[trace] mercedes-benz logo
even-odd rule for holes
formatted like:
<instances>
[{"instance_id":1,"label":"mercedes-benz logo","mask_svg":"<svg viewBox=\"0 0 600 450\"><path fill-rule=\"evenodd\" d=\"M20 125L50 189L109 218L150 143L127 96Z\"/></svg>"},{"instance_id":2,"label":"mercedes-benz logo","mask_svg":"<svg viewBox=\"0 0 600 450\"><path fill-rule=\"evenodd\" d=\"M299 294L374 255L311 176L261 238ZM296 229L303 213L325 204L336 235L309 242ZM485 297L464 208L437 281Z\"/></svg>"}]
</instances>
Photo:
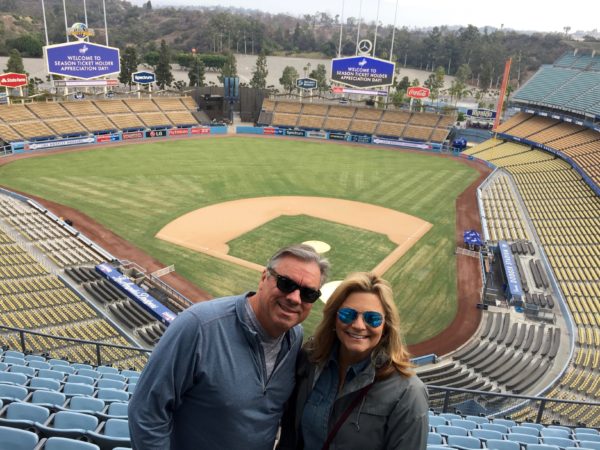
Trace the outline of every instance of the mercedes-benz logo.
<instances>
[{"instance_id":1,"label":"mercedes-benz logo","mask_svg":"<svg viewBox=\"0 0 600 450\"><path fill-rule=\"evenodd\" d=\"M371 52L372 48L373 45L371 41L367 39L364 39L359 42L358 47L360 53L363 54L368 54Z\"/></svg>"}]
</instances>

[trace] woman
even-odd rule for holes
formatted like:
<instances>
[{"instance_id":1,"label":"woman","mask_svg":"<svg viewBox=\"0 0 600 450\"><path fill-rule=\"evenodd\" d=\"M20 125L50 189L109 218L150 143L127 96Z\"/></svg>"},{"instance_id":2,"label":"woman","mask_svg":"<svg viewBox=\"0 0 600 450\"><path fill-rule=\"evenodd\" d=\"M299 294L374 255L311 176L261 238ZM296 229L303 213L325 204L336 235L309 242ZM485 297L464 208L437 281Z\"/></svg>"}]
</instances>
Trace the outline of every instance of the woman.
<instances>
[{"instance_id":1,"label":"woman","mask_svg":"<svg viewBox=\"0 0 600 450\"><path fill-rule=\"evenodd\" d=\"M376 450L380 449L425 450L428 430L428 402L426 389L423 384L412 372L408 354L400 334L399 316L393 298L392 290L386 281L371 273L356 273L348 276L336 289L324 307L323 318L314 335L305 345L298 362L296 387L282 420L282 432L278 450L303 449L307 450L336 449Z\"/></svg>"}]
</instances>

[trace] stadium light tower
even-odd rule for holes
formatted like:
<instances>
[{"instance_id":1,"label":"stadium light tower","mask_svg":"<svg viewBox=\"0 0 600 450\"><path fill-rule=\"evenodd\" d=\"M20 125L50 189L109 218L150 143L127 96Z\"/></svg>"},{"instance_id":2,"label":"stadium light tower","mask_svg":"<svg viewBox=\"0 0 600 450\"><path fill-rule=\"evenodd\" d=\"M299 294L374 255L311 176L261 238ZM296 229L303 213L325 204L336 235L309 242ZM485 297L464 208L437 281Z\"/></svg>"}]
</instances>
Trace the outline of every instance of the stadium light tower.
<instances>
[{"instance_id":1,"label":"stadium light tower","mask_svg":"<svg viewBox=\"0 0 600 450\"><path fill-rule=\"evenodd\" d=\"M358 23L357 30L356 45L355 54L358 55L358 47L360 36L360 30L362 18L362 0L360 0L359 5L359 10Z\"/></svg>"},{"instance_id":2,"label":"stadium light tower","mask_svg":"<svg viewBox=\"0 0 600 450\"><path fill-rule=\"evenodd\" d=\"M393 56L393 52L395 36L396 27L397 19L398 6L399 0L396 0L395 12L394 17L393 29L392 34L390 52L389 61L392 61Z\"/></svg>"},{"instance_id":3,"label":"stadium light tower","mask_svg":"<svg viewBox=\"0 0 600 450\"><path fill-rule=\"evenodd\" d=\"M374 57L376 57L376 50L377 40L378 30L380 22L379 20L380 4L380 0L378 0L377 5L376 20L376 24L374 36L374 42L373 46L372 55Z\"/></svg>"},{"instance_id":4,"label":"stadium light tower","mask_svg":"<svg viewBox=\"0 0 600 450\"><path fill-rule=\"evenodd\" d=\"M344 9L345 0L342 0L342 5L340 21L340 33L338 49L338 53L337 55L339 59L341 57L342 41L343 29Z\"/></svg>"}]
</instances>

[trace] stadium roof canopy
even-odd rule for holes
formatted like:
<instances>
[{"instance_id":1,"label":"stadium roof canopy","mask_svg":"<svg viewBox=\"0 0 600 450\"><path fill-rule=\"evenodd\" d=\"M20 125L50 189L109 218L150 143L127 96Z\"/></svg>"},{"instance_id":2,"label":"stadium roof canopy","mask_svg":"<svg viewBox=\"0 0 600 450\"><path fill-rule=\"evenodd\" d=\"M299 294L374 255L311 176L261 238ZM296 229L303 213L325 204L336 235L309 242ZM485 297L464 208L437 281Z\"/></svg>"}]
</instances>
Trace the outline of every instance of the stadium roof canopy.
<instances>
[{"instance_id":1,"label":"stadium roof canopy","mask_svg":"<svg viewBox=\"0 0 600 450\"><path fill-rule=\"evenodd\" d=\"M554 64L542 66L536 74L516 92L512 98L513 103L528 105L555 110L565 111L577 115L586 116L593 119L600 119L600 54L596 55L595 52L582 52L575 50L563 54Z\"/></svg>"}]
</instances>

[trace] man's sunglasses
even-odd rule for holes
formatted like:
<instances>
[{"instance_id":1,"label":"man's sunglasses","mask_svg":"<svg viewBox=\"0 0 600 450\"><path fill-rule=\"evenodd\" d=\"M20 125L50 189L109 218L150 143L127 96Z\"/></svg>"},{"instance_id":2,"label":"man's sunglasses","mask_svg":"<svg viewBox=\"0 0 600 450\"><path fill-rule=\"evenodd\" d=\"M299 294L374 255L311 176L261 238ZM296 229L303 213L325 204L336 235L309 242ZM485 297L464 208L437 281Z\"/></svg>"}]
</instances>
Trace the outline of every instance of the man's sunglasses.
<instances>
[{"instance_id":1,"label":"man's sunglasses","mask_svg":"<svg viewBox=\"0 0 600 450\"><path fill-rule=\"evenodd\" d=\"M276 279L276 285L279 290L284 293L288 294L298 290L300 291L300 297L302 302L307 303L313 303L320 298L321 294L320 290L316 290L308 287L298 285L295 281L285 276L278 274L274 269L268 269L269 273L273 275Z\"/></svg>"},{"instance_id":2,"label":"man's sunglasses","mask_svg":"<svg viewBox=\"0 0 600 450\"><path fill-rule=\"evenodd\" d=\"M373 311L367 311L360 313L354 309L346 307L339 309L337 313L339 320L345 324L351 324L358 318L359 314L361 314L366 325L373 328L376 328L382 325L383 321L383 316L381 313Z\"/></svg>"}]
</instances>

